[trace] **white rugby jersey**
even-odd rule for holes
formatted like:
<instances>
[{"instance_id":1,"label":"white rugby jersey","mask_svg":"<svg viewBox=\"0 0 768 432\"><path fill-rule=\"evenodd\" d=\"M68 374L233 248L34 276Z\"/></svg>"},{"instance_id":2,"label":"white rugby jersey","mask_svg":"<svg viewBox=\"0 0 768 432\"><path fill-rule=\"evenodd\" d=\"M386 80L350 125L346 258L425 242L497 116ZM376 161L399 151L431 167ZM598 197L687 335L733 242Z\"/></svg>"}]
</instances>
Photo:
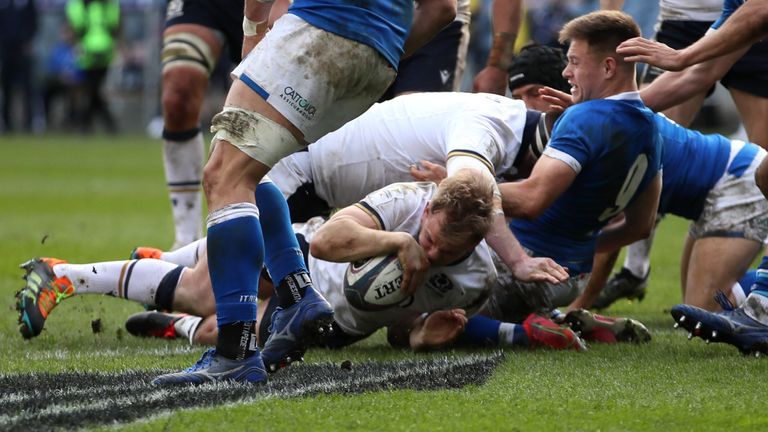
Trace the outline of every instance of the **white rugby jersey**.
<instances>
[{"instance_id":1,"label":"white rugby jersey","mask_svg":"<svg viewBox=\"0 0 768 432\"><path fill-rule=\"evenodd\" d=\"M451 266L433 267L428 271L424 285L418 289L413 296L399 305L380 311L362 311L350 306L343 292L343 278L349 264L324 261L310 256L308 262L309 270L315 286L333 307L336 321L343 331L352 335L368 335L379 329L407 319L414 319L423 313L455 308L464 308L469 315L475 313L486 301L497 275L489 248L483 240L467 258ZM375 218L386 231L406 232L417 238L423 211L437 188L433 183L422 182L418 183L397 183L374 192L363 199L358 205ZM318 228L318 224L307 224L303 233L307 241L311 243L314 231Z\"/></svg>"},{"instance_id":2,"label":"white rugby jersey","mask_svg":"<svg viewBox=\"0 0 768 432\"><path fill-rule=\"evenodd\" d=\"M444 165L450 155L466 155L478 158L498 176L514 173L513 163L519 152L526 122L527 110L523 102L492 94L444 93L417 93L405 95L374 105L365 113L309 146L312 176L316 193L332 207L343 207L356 203L369 193L392 183L413 180L409 171L410 166L424 160ZM273 177L277 184L281 179Z\"/></svg>"},{"instance_id":3,"label":"white rugby jersey","mask_svg":"<svg viewBox=\"0 0 768 432\"><path fill-rule=\"evenodd\" d=\"M712 22L718 19L722 12L723 0L659 0L660 11L659 18L662 21L670 20L671 21L693 21Z\"/></svg>"}]
</instances>

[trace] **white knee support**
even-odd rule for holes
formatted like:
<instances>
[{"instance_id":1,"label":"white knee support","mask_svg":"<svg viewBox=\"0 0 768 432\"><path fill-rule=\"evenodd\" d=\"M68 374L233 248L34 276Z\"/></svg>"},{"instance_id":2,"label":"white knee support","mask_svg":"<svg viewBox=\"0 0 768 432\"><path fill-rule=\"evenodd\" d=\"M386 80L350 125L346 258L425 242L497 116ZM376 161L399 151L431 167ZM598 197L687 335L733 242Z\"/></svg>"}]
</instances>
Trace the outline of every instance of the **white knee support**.
<instances>
[{"instance_id":1,"label":"white knee support","mask_svg":"<svg viewBox=\"0 0 768 432\"><path fill-rule=\"evenodd\" d=\"M181 66L195 68L208 75L212 72L216 64L216 60L209 45L202 38L190 33L181 32L172 34L164 37L161 57L162 59L162 69L164 73L169 69Z\"/></svg>"},{"instance_id":2,"label":"white knee support","mask_svg":"<svg viewBox=\"0 0 768 432\"><path fill-rule=\"evenodd\" d=\"M218 140L226 141L238 148L252 158L271 168L282 158L303 148L299 142L286 128L258 113L253 111L234 107L225 107L223 111L212 118L211 131L214 135L213 143Z\"/></svg>"}]
</instances>

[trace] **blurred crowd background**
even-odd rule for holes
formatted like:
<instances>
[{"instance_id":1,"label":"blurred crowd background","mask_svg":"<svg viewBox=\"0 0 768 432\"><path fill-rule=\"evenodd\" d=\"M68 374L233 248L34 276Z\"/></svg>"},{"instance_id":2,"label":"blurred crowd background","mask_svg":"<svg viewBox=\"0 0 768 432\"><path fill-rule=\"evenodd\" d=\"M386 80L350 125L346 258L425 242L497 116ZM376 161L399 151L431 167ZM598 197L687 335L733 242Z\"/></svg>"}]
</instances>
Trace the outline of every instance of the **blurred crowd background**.
<instances>
[{"instance_id":1,"label":"blurred crowd background","mask_svg":"<svg viewBox=\"0 0 768 432\"><path fill-rule=\"evenodd\" d=\"M92 31L87 44L83 37L87 30L80 27L83 0L0 0L0 130L4 133L21 133L70 132L74 133L119 132L159 134L162 129L160 98L160 48L166 4L165 0L103 0L105 19L100 28ZM518 40L518 49L530 42L557 46L557 33L563 24L572 18L599 8L598 0L526 0L525 18ZM470 91L473 75L482 68L491 45L491 0L473 0L470 46L461 90ZM699 123L731 134L738 126L735 111L730 105L730 98L715 95L700 113ZM229 84L228 73L233 66L224 55L213 76L202 118L204 125L220 109ZM658 2L648 0L627 0L623 9L637 20L645 36L652 36L658 13Z\"/></svg>"}]
</instances>

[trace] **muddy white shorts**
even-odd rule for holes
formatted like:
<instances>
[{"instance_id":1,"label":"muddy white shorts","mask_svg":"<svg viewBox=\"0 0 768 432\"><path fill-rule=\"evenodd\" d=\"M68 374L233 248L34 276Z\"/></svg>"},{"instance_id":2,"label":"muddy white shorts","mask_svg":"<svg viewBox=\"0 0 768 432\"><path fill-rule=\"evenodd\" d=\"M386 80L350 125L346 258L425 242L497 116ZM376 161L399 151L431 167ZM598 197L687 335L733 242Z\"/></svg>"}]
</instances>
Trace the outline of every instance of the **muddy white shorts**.
<instances>
[{"instance_id":1,"label":"muddy white shorts","mask_svg":"<svg viewBox=\"0 0 768 432\"><path fill-rule=\"evenodd\" d=\"M768 235L768 203L756 185L754 176L757 167L766 155L766 151L756 146L739 141L732 141L730 158L727 170L707 195L703 211L699 218L690 224L689 233L692 238L715 237L736 237L762 242Z\"/></svg>"},{"instance_id":2,"label":"muddy white shorts","mask_svg":"<svg viewBox=\"0 0 768 432\"><path fill-rule=\"evenodd\" d=\"M315 27L296 16L289 13L278 19L264 38L232 72L233 76L241 80L276 109L303 133L306 141L313 142L364 112L380 97L395 78L395 71L383 56L372 47L334 34Z\"/></svg>"}]
</instances>

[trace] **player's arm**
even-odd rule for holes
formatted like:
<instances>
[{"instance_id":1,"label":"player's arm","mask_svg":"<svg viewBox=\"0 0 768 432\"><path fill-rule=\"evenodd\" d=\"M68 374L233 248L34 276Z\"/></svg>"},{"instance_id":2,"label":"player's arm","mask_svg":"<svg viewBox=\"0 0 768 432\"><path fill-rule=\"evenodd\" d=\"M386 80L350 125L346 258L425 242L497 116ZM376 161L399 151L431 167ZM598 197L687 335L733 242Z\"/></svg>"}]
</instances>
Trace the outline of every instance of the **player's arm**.
<instances>
[{"instance_id":1,"label":"player's arm","mask_svg":"<svg viewBox=\"0 0 768 432\"><path fill-rule=\"evenodd\" d=\"M701 62L719 57L750 46L768 33L768 0L750 0L732 14L717 31L709 33L694 44L681 50L674 50L665 45L642 38L634 38L622 43L617 50L620 54L627 55L626 61L645 62L669 71L678 71Z\"/></svg>"},{"instance_id":2,"label":"player's arm","mask_svg":"<svg viewBox=\"0 0 768 432\"><path fill-rule=\"evenodd\" d=\"M423 249L411 235L405 232L386 232L377 219L358 205L352 205L341 210L333 215L317 232L310 245L310 253L315 257L323 260L335 262L351 262L357 260L376 256L396 254L402 265L404 274L401 289L411 295L421 284L421 278L429 267L429 262Z\"/></svg>"},{"instance_id":3,"label":"player's arm","mask_svg":"<svg viewBox=\"0 0 768 432\"><path fill-rule=\"evenodd\" d=\"M662 175L660 171L635 200L635 201L624 209L624 218L605 227L598 237L595 251L599 253L615 251L621 247L646 238L651 234L655 223L658 207L662 182Z\"/></svg>"},{"instance_id":4,"label":"player's arm","mask_svg":"<svg viewBox=\"0 0 768 432\"><path fill-rule=\"evenodd\" d=\"M662 74L649 85L640 91L641 98L646 105L655 111L663 111L685 102L694 95L705 92L727 73L733 64L747 52L748 48L744 48L723 56L694 65L682 71L676 72L666 72Z\"/></svg>"},{"instance_id":5,"label":"player's arm","mask_svg":"<svg viewBox=\"0 0 768 432\"><path fill-rule=\"evenodd\" d=\"M519 182L511 183L504 183L499 186L501 192L504 212L507 217L529 219L533 219L541 215L575 180L577 173L574 169L562 160L551 157L546 153L537 162L529 178Z\"/></svg>"},{"instance_id":6,"label":"player's arm","mask_svg":"<svg viewBox=\"0 0 768 432\"><path fill-rule=\"evenodd\" d=\"M562 282L569 277L566 270L549 258L534 258L529 256L521 246L508 226L503 208L501 191L494 194L494 214L491 226L485 239L488 244L509 268L517 279L523 281L544 281L554 283ZM448 159L447 166L448 177L462 170L472 170L473 175L488 176L495 183L495 179L487 166L477 158L468 156L453 156Z\"/></svg>"},{"instance_id":7,"label":"player's arm","mask_svg":"<svg viewBox=\"0 0 768 432\"><path fill-rule=\"evenodd\" d=\"M407 57L413 54L417 50L428 42L440 31L455 19L457 12L457 0L418 0L414 12L414 16L412 25L404 45L404 52L403 57Z\"/></svg>"},{"instance_id":8,"label":"player's arm","mask_svg":"<svg viewBox=\"0 0 768 432\"><path fill-rule=\"evenodd\" d=\"M274 0L245 0L244 7L243 32L244 35L241 55L243 59L258 43L266 34L268 29L270 14Z\"/></svg>"},{"instance_id":9,"label":"player's arm","mask_svg":"<svg viewBox=\"0 0 768 432\"><path fill-rule=\"evenodd\" d=\"M514 48L521 21L522 9L522 0L494 0L493 7L493 43L484 69L479 72L475 78L473 86L473 92L484 92L504 95L507 89L509 76L508 71L514 56Z\"/></svg>"}]
</instances>

